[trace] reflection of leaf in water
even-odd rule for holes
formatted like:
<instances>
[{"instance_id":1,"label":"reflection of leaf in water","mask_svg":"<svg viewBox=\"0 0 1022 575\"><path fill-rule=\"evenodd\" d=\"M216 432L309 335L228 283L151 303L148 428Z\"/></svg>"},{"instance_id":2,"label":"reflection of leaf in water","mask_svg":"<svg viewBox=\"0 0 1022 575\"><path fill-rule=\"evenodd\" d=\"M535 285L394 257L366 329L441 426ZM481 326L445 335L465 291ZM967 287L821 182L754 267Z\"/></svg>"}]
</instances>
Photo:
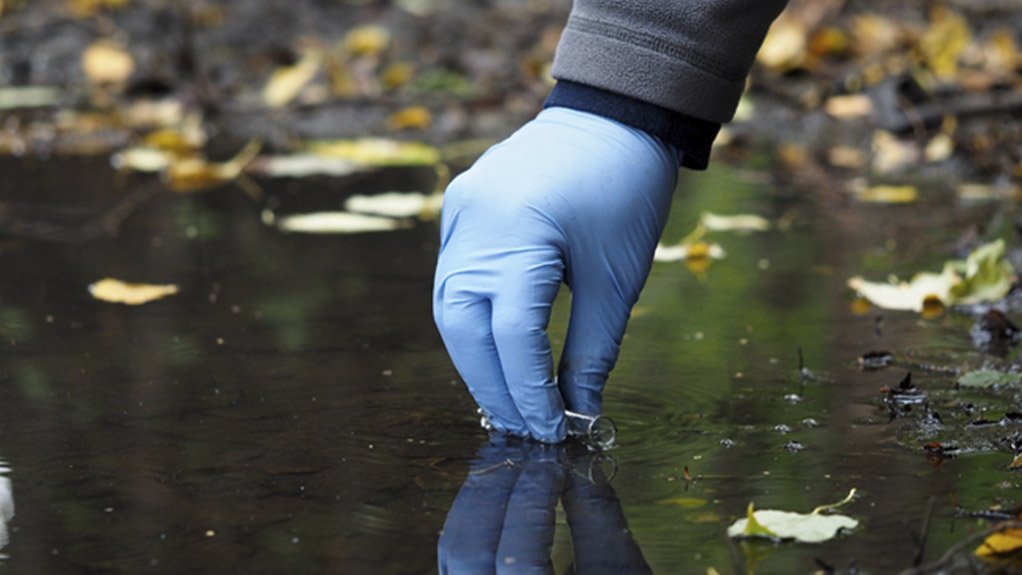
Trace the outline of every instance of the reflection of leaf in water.
<instances>
[{"instance_id":1,"label":"reflection of leaf in water","mask_svg":"<svg viewBox=\"0 0 1022 575\"><path fill-rule=\"evenodd\" d=\"M139 305L164 298L170 295L178 293L179 289L177 285L171 284L161 284L130 283L111 278L105 278L89 285L89 292L95 299L113 303L120 303L128 305Z\"/></svg>"}]
</instances>

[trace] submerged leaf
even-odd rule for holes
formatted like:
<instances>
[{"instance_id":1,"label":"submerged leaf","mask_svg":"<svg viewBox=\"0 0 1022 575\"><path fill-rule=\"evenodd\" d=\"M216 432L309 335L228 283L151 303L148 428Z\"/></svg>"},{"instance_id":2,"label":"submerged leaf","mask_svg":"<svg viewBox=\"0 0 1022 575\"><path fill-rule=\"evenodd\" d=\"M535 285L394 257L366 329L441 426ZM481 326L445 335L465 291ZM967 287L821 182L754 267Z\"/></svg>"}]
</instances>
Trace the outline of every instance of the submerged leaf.
<instances>
[{"instance_id":1,"label":"submerged leaf","mask_svg":"<svg viewBox=\"0 0 1022 575\"><path fill-rule=\"evenodd\" d=\"M161 284L129 283L111 278L105 278L89 286L89 292L93 297L102 301L132 305L139 305L178 293L179 289L177 285L171 284Z\"/></svg>"}]
</instances>

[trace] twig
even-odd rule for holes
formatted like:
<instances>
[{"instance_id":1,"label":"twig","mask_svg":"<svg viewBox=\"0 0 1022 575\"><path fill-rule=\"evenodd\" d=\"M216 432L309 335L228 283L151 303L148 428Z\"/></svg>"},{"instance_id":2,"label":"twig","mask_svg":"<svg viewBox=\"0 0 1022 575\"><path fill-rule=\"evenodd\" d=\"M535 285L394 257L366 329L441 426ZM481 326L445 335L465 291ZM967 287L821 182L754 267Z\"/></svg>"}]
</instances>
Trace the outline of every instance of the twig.
<instances>
[{"instance_id":1,"label":"twig","mask_svg":"<svg viewBox=\"0 0 1022 575\"><path fill-rule=\"evenodd\" d=\"M917 568L922 562L924 556L929 533L934 503L934 497L931 496L928 501L926 512L924 516L921 532L918 537L916 553L912 564L913 568Z\"/></svg>"}]
</instances>

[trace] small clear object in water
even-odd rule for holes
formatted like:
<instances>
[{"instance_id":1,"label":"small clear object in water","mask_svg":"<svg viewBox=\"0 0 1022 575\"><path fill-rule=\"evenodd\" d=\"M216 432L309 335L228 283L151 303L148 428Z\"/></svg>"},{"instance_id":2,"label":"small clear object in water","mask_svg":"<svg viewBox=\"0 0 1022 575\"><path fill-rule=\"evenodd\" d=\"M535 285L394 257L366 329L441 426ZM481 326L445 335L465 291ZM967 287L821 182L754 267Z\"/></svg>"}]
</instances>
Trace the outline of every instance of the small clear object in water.
<instances>
[{"instance_id":1,"label":"small clear object in water","mask_svg":"<svg viewBox=\"0 0 1022 575\"><path fill-rule=\"evenodd\" d=\"M602 415L587 415L565 410L567 429L567 434L572 437L580 438L588 444L601 449L607 449L615 445L617 429L612 419Z\"/></svg>"}]
</instances>

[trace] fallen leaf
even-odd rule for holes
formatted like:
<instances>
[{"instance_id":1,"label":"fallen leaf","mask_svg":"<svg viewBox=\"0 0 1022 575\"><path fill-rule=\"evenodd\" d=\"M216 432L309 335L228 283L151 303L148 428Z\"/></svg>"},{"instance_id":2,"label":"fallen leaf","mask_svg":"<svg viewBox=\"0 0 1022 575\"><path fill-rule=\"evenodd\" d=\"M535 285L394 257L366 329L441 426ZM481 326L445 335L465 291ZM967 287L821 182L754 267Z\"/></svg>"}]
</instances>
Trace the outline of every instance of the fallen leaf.
<instances>
[{"instance_id":1,"label":"fallen leaf","mask_svg":"<svg viewBox=\"0 0 1022 575\"><path fill-rule=\"evenodd\" d=\"M1005 259L1006 244L1000 239L981 246L972 251L964 262L960 261L948 262L964 279L954 285L951 293L957 303L972 304L1000 299L1008 293L1015 278L1014 269Z\"/></svg>"},{"instance_id":2,"label":"fallen leaf","mask_svg":"<svg viewBox=\"0 0 1022 575\"><path fill-rule=\"evenodd\" d=\"M954 150L954 141L950 134L944 133L939 133L929 140L926 145L923 152L923 156L926 162L933 163L939 162L945 160L951 156Z\"/></svg>"},{"instance_id":3,"label":"fallen leaf","mask_svg":"<svg viewBox=\"0 0 1022 575\"><path fill-rule=\"evenodd\" d=\"M866 156L860 149L848 146L838 146L828 150L827 155L828 163L835 167L850 169L859 169L865 166L867 161Z\"/></svg>"},{"instance_id":4,"label":"fallen leaf","mask_svg":"<svg viewBox=\"0 0 1022 575\"><path fill-rule=\"evenodd\" d=\"M203 158L197 156L180 158L174 157L164 173L164 178L168 186L172 191L186 193L199 191L222 185L237 178L245 167L258 154L262 144L254 140L248 143L235 157L225 162L217 163L207 161Z\"/></svg>"},{"instance_id":5,"label":"fallen leaf","mask_svg":"<svg viewBox=\"0 0 1022 575\"><path fill-rule=\"evenodd\" d=\"M915 186L907 185L896 186L888 185L879 185L865 188L856 193L856 197L859 201L871 203L902 204L915 202L918 198L918 190Z\"/></svg>"},{"instance_id":6,"label":"fallen leaf","mask_svg":"<svg viewBox=\"0 0 1022 575\"><path fill-rule=\"evenodd\" d=\"M848 280L848 286L876 305L886 309L941 312L944 307L957 303L970 304L997 300L1007 295L1014 279L1014 270L1004 258L1005 245L1003 240L997 240L973 250L965 261L957 260L946 261L941 274L924 272L915 275L910 282L894 280L886 283L870 282L860 277L854 277Z\"/></svg>"},{"instance_id":7,"label":"fallen leaf","mask_svg":"<svg viewBox=\"0 0 1022 575\"><path fill-rule=\"evenodd\" d=\"M957 74L959 58L971 41L971 30L968 23L964 17L943 5L935 4L931 10L931 24L923 34L918 43L918 47L922 61L938 78L951 79Z\"/></svg>"},{"instance_id":8,"label":"fallen leaf","mask_svg":"<svg viewBox=\"0 0 1022 575\"><path fill-rule=\"evenodd\" d=\"M321 58L318 50L309 48L302 51L300 58L292 65L279 68L273 72L262 91L262 97L263 103L272 108L281 108L292 102L315 77L321 66Z\"/></svg>"},{"instance_id":9,"label":"fallen leaf","mask_svg":"<svg viewBox=\"0 0 1022 575\"><path fill-rule=\"evenodd\" d=\"M380 54L387 48L390 42L390 36L388 31L384 27L370 25L358 27L350 31L346 36L343 42L344 51L351 55L360 56L371 56Z\"/></svg>"},{"instance_id":10,"label":"fallen leaf","mask_svg":"<svg viewBox=\"0 0 1022 575\"><path fill-rule=\"evenodd\" d=\"M81 61L85 73L89 80L96 84L117 84L125 82L134 71L134 60L123 45L111 40L103 39L93 43L83 52Z\"/></svg>"},{"instance_id":11,"label":"fallen leaf","mask_svg":"<svg viewBox=\"0 0 1022 575\"><path fill-rule=\"evenodd\" d=\"M408 227L407 222L398 219L340 211L299 214L277 217L267 210L263 216L264 223L275 226L282 231L286 232L320 234L347 234L368 232L387 231Z\"/></svg>"},{"instance_id":12,"label":"fallen leaf","mask_svg":"<svg viewBox=\"0 0 1022 575\"><path fill-rule=\"evenodd\" d=\"M22 109L27 108L48 107L59 103L61 94L58 88L47 86L18 86L0 88L0 110Z\"/></svg>"},{"instance_id":13,"label":"fallen leaf","mask_svg":"<svg viewBox=\"0 0 1022 575\"><path fill-rule=\"evenodd\" d=\"M898 49L904 39L905 33L901 26L895 21L873 13L863 13L853 18L851 28L852 35L854 40L853 45L860 54L869 55L878 54Z\"/></svg>"},{"instance_id":14,"label":"fallen leaf","mask_svg":"<svg viewBox=\"0 0 1022 575\"><path fill-rule=\"evenodd\" d=\"M428 195L416 192L389 192L369 196L365 195L356 195L349 198L345 201L344 207L346 211L364 213L395 218L429 217L439 213L442 201L442 194L436 194Z\"/></svg>"},{"instance_id":15,"label":"fallen leaf","mask_svg":"<svg viewBox=\"0 0 1022 575\"><path fill-rule=\"evenodd\" d=\"M859 119L867 117L871 115L873 107L871 98L864 94L850 94L829 97L824 104L824 109L830 116L840 119Z\"/></svg>"},{"instance_id":16,"label":"fallen leaf","mask_svg":"<svg viewBox=\"0 0 1022 575\"><path fill-rule=\"evenodd\" d=\"M709 212L703 212L700 217L700 223L704 226L707 231L737 231L741 232L764 231L769 230L771 226L769 220L754 214L722 215L716 214Z\"/></svg>"},{"instance_id":17,"label":"fallen leaf","mask_svg":"<svg viewBox=\"0 0 1022 575\"><path fill-rule=\"evenodd\" d=\"M1009 464L1008 469L1014 470L1022 468L1022 454L1017 454L1013 459L1011 463Z\"/></svg>"},{"instance_id":18,"label":"fallen leaf","mask_svg":"<svg viewBox=\"0 0 1022 575\"><path fill-rule=\"evenodd\" d=\"M118 170L130 170L143 173L158 173L167 169L173 161L175 154L157 148L145 146L138 146L120 150L111 156L111 166Z\"/></svg>"},{"instance_id":19,"label":"fallen leaf","mask_svg":"<svg viewBox=\"0 0 1022 575\"><path fill-rule=\"evenodd\" d=\"M365 166L348 159L338 158L309 153L260 157L254 160L247 166L246 171L268 177L286 177L299 178L318 175L337 177L345 176L365 170Z\"/></svg>"},{"instance_id":20,"label":"fallen leaf","mask_svg":"<svg viewBox=\"0 0 1022 575\"><path fill-rule=\"evenodd\" d=\"M995 387L1016 386L1022 383L1022 374L983 369L969 372L959 377L957 381L959 386L973 388L986 388Z\"/></svg>"},{"instance_id":21,"label":"fallen leaf","mask_svg":"<svg viewBox=\"0 0 1022 575\"><path fill-rule=\"evenodd\" d=\"M916 164L920 161L922 153L915 141L902 140L889 132L877 129L873 134L872 148L873 154L873 159L872 163L874 171L880 174L888 174Z\"/></svg>"},{"instance_id":22,"label":"fallen leaf","mask_svg":"<svg viewBox=\"0 0 1022 575\"><path fill-rule=\"evenodd\" d=\"M392 114L387 120L388 126L391 130L416 129L424 129L429 127L432 122L432 116L429 110L423 106L410 106Z\"/></svg>"},{"instance_id":23,"label":"fallen leaf","mask_svg":"<svg viewBox=\"0 0 1022 575\"><path fill-rule=\"evenodd\" d=\"M658 244L654 256L654 261L663 262L673 262L694 259L700 259L704 258L713 259L722 259L726 256L723 249L718 243L708 244L704 242L696 242L691 244L682 244L671 246L666 246Z\"/></svg>"},{"instance_id":24,"label":"fallen leaf","mask_svg":"<svg viewBox=\"0 0 1022 575\"><path fill-rule=\"evenodd\" d=\"M420 142L402 141L379 138L366 138L351 140L323 140L310 142L306 149L311 153L324 156L349 160L362 165L383 167L392 166L430 166L438 164L442 158L440 151L436 148Z\"/></svg>"},{"instance_id":25,"label":"fallen leaf","mask_svg":"<svg viewBox=\"0 0 1022 575\"><path fill-rule=\"evenodd\" d=\"M823 512L845 504L853 498L856 490L852 489L847 497L841 502L831 505L818 507L808 514L774 510L765 510L755 511L752 502L748 506L746 518L738 520L728 528L728 536L736 538L763 537L775 540L792 540L809 543L819 543L832 539L842 530L853 529L859 525L858 521L850 517L838 514L830 515Z\"/></svg>"},{"instance_id":26,"label":"fallen leaf","mask_svg":"<svg viewBox=\"0 0 1022 575\"><path fill-rule=\"evenodd\" d=\"M785 72L801 66L804 61L808 40L808 32L804 24L794 17L787 13L782 13L774 22L770 28L756 56L757 63L775 72Z\"/></svg>"},{"instance_id":27,"label":"fallen leaf","mask_svg":"<svg viewBox=\"0 0 1022 575\"><path fill-rule=\"evenodd\" d=\"M974 552L976 556L985 559L994 559L999 558L1016 553L1022 548L1022 528L1006 526L1004 526L988 536L981 543Z\"/></svg>"},{"instance_id":28,"label":"fallen leaf","mask_svg":"<svg viewBox=\"0 0 1022 575\"><path fill-rule=\"evenodd\" d=\"M120 303L128 305L139 305L178 293L179 289L177 285L171 284L161 284L129 283L111 278L105 278L90 285L88 289L91 295L98 300L114 303Z\"/></svg>"}]
</instances>

